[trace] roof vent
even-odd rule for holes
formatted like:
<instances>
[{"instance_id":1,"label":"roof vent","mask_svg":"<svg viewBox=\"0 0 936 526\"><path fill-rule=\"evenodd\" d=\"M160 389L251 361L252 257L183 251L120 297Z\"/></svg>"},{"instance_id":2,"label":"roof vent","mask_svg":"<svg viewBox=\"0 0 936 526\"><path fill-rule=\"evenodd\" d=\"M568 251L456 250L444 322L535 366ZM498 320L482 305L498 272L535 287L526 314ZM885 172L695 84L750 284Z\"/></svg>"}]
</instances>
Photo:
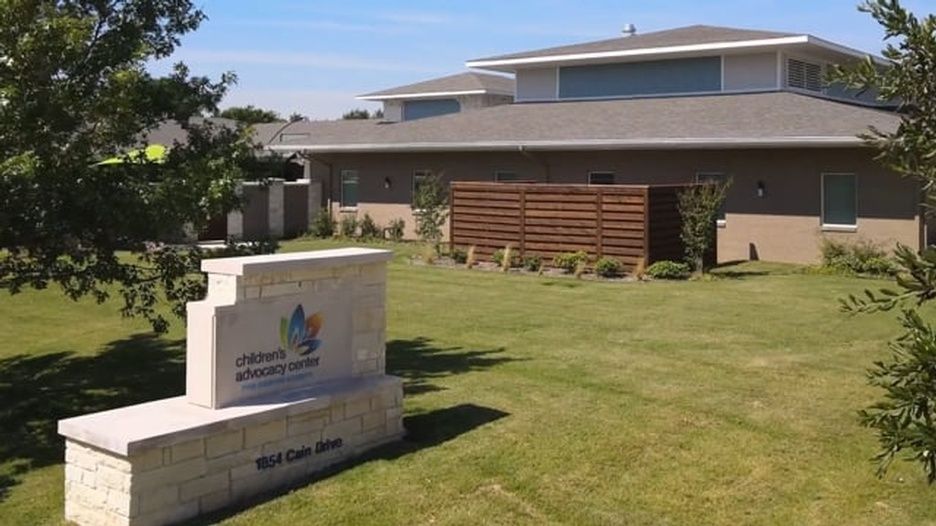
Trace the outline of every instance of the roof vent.
<instances>
[{"instance_id":1,"label":"roof vent","mask_svg":"<svg viewBox=\"0 0 936 526\"><path fill-rule=\"evenodd\" d=\"M629 37L634 35L637 33L637 29L635 25L631 23L625 25L622 31L622 32L625 37Z\"/></svg>"}]
</instances>

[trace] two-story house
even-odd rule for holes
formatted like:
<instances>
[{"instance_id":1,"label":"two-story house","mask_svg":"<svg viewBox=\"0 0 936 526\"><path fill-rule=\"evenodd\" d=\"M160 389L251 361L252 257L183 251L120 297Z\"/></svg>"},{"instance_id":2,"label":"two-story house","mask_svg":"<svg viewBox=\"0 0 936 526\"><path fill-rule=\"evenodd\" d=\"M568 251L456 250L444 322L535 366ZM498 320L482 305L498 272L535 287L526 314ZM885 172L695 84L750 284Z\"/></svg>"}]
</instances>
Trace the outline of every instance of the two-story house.
<instances>
[{"instance_id":1,"label":"two-story house","mask_svg":"<svg viewBox=\"0 0 936 526\"><path fill-rule=\"evenodd\" d=\"M869 94L855 94L823 82L829 66L863 59L867 54L808 35L701 26L690 27L467 61L468 68L514 75L512 102L504 90L510 79L489 79L486 87L465 88L470 73L363 96L384 102L387 120L350 123L300 123L304 137L272 144L274 150L300 152L310 161L309 172L323 181L329 206L336 213L369 213L381 223L401 216L412 226L411 202L414 190L428 173L441 174L446 180L529 181L588 184L650 184L728 179L732 182L718 229L719 260L756 259L812 263L818 259L821 239L826 236L920 247L927 241L918 186L882 168L858 136L872 126L882 130L896 129L900 116ZM470 105L463 97L481 97Z\"/></svg>"}]
</instances>

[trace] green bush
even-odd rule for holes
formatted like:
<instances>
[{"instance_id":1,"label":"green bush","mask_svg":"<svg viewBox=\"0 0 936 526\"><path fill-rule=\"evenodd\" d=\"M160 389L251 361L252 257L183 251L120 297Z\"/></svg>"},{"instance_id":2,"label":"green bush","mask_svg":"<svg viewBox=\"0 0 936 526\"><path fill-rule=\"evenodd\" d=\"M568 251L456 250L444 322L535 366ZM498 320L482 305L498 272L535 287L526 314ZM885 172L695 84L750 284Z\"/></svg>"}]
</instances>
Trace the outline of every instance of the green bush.
<instances>
[{"instance_id":1,"label":"green bush","mask_svg":"<svg viewBox=\"0 0 936 526\"><path fill-rule=\"evenodd\" d=\"M454 248L451 253L451 257L454 262L458 264L466 264L468 256L466 251L458 248Z\"/></svg>"},{"instance_id":2,"label":"green bush","mask_svg":"<svg viewBox=\"0 0 936 526\"><path fill-rule=\"evenodd\" d=\"M404 235L405 225L405 221L401 218L397 218L390 221L387 229L390 240L398 242L403 240Z\"/></svg>"},{"instance_id":3,"label":"green bush","mask_svg":"<svg viewBox=\"0 0 936 526\"><path fill-rule=\"evenodd\" d=\"M310 234L318 238L330 238L334 236L336 228L336 221L327 208L322 208L313 220L310 229Z\"/></svg>"},{"instance_id":4,"label":"green bush","mask_svg":"<svg viewBox=\"0 0 936 526\"><path fill-rule=\"evenodd\" d=\"M503 262L505 250L503 249L498 249L492 254L492 259L497 265L502 267L504 266ZM510 267L516 267L520 266L520 260L518 252L515 250L511 250L510 261Z\"/></svg>"},{"instance_id":5,"label":"green bush","mask_svg":"<svg viewBox=\"0 0 936 526\"><path fill-rule=\"evenodd\" d=\"M534 272L540 270L543 263L542 258L537 255L531 255L523 258L522 263L523 268L529 271Z\"/></svg>"},{"instance_id":6,"label":"green bush","mask_svg":"<svg viewBox=\"0 0 936 526\"><path fill-rule=\"evenodd\" d=\"M383 233L381 228L373 219L369 214L365 213L359 224L360 237L367 240L382 239Z\"/></svg>"},{"instance_id":7,"label":"green bush","mask_svg":"<svg viewBox=\"0 0 936 526\"><path fill-rule=\"evenodd\" d=\"M339 236L348 238L355 237L358 227L358 220L356 215L343 215L340 220L339 225Z\"/></svg>"},{"instance_id":8,"label":"green bush","mask_svg":"<svg viewBox=\"0 0 936 526\"><path fill-rule=\"evenodd\" d=\"M895 263L882 248L869 241L861 241L854 243L849 243L825 239L821 246L822 264L825 268L849 274L882 275L892 275L895 271Z\"/></svg>"},{"instance_id":9,"label":"green bush","mask_svg":"<svg viewBox=\"0 0 936 526\"><path fill-rule=\"evenodd\" d=\"M587 262L588 256L586 252L582 251L575 252L569 252L558 254L553 259L553 266L561 269L568 273L575 272L576 268L582 263Z\"/></svg>"},{"instance_id":10,"label":"green bush","mask_svg":"<svg viewBox=\"0 0 936 526\"><path fill-rule=\"evenodd\" d=\"M623 271L623 266L619 260L608 257L602 257L595 263L595 272L598 276L606 278L612 278L620 276Z\"/></svg>"},{"instance_id":11,"label":"green bush","mask_svg":"<svg viewBox=\"0 0 936 526\"><path fill-rule=\"evenodd\" d=\"M647 268L646 274L654 279L665 279L678 280L687 279L690 275L690 269L689 264L667 260L662 260L654 263Z\"/></svg>"}]
</instances>

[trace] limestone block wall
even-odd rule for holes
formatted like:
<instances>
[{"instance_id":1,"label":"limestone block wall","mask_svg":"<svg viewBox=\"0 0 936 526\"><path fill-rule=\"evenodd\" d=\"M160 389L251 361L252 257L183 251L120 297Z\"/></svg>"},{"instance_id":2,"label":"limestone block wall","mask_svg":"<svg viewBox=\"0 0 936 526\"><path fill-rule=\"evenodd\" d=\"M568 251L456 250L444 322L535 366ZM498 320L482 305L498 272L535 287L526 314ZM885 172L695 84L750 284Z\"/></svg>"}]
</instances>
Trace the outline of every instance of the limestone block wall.
<instances>
[{"instance_id":1,"label":"limestone block wall","mask_svg":"<svg viewBox=\"0 0 936 526\"><path fill-rule=\"evenodd\" d=\"M237 504L242 499L280 489L304 480L327 467L402 436L402 383L388 377L367 387L333 396L329 405L304 406L301 410L276 410L209 428L193 435L181 435L179 440L122 455L72 439L66 440L65 513L67 519L83 525L154 525L171 524Z\"/></svg>"}]
</instances>

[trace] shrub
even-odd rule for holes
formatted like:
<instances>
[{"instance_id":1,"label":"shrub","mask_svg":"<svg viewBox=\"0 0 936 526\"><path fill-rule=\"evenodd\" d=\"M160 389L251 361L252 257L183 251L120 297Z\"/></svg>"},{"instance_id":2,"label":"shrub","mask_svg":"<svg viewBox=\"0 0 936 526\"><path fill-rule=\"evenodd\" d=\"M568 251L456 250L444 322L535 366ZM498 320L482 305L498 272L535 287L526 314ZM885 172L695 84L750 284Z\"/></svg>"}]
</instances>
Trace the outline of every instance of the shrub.
<instances>
[{"instance_id":1,"label":"shrub","mask_svg":"<svg viewBox=\"0 0 936 526\"><path fill-rule=\"evenodd\" d=\"M448 193L446 187L442 182L442 175L431 174L420 182L415 189L413 205L417 234L422 241L433 244L437 251L443 234L442 228L448 216Z\"/></svg>"},{"instance_id":2,"label":"shrub","mask_svg":"<svg viewBox=\"0 0 936 526\"><path fill-rule=\"evenodd\" d=\"M506 254L509 258L509 267L514 267L519 266L519 254L515 252L509 246L504 249L499 249L494 252L491 259L499 266L504 267L504 260Z\"/></svg>"},{"instance_id":3,"label":"shrub","mask_svg":"<svg viewBox=\"0 0 936 526\"><path fill-rule=\"evenodd\" d=\"M684 245L687 259L692 266L692 270L699 273L704 271L704 256L716 241L716 224L719 210L725 199L730 181L725 183L716 183L695 185L678 192L678 210L682 221L680 237Z\"/></svg>"},{"instance_id":4,"label":"shrub","mask_svg":"<svg viewBox=\"0 0 936 526\"><path fill-rule=\"evenodd\" d=\"M543 265L542 257L535 255L531 255L523 258L522 263L523 268L529 271L534 272L538 272Z\"/></svg>"},{"instance_id":5,"label":"shrub","mask_svg":"<svg viewBox=\"0 0 936 526\"><path fill-rule=\"evenodd\" d=\"M584 263L587 262L588 256L586 252L582 251L578 251L576 252L569 252L558 254L553 259L553 266L561 269L568 273L571 273L575 272L580 263Z\"/></svg>"},{"instance_id":6,"label":"shrub","mask_svg":"<svg viewBox=\"0 0 936 526\"><path fill-rule=\"evenodd\" d=\"M688 264L680 262L676 262L668 260L662 260L654 263L646 269L646 274L652 278L657 279L667 279L678 280L687 279L690 275L691 270Z\"/></svg>"},{"instance_id":7,"label":"shrub","mask_svg":"<svg viewBox=\"0 0 936 526\"><path fill-rule=\"evenodd\" d=\"M349 238L355 236L358 228L358 221L356 215L343 215L339 222L339 236Z\"/></svg>"},{"instance_id":8,"label":"shrub","mask_svg":"<svg viewBox=\"0 0 936 526\"><path fill-rule=\"evenodd\" d=\"M334 236L336 228L336 221L327 208L323 208L315 216L311 225L310 232L314 237L323 238L330 238Z\"/></svg>"},{"instance_id":9,"label":"shrub","mask_svg":"<svg viewBox=\"0 0 936 526\"><path fill-rule=\"evenodd\" d=\"M517 266L518 258L515 252L514 253L511 245L507 245L504 250L501 263L501 267L503 272L508 272L511 267Z\"/></svg>"},{"instance_id":10,"label":"shrub","mask_svg":"<svg viewBox=\"0 0 936 526\"><path fill-rule=\"evenodd\" d=\"M430 265L434 264L437 260L439 254L434 245L429 244L424 246L421 252L421 258L425 263Z\"/></svg>"},{"instance_id":11,"label":"shrub","mask_svg":"<svg viewBox=\"0 0 936 526\"><path fill-rule=\"evenodd\" d=\"M387 230L390 240L398 242L403 240L404 235L405 225L405 221L401 218L397 218L390 221Z\"/></svg>"},{"instance_id":12,"label":"shrub","mask_svg":"<svg viewBox=\"0 0 936 526\"><path fill-rule=\"evenodd\" d=\"M892 275L895 271L895 265L893 261L882 248L869 241L861 241L854 243L848 243L826 239L821 244L822 263L823 267L840 272L851 274L884 275Z\"/></svg>"},{"instance_id":13,"label":"shrub","mask_svg":"<svg viewBox=\"0 0 936 526\"><path fill-rule=\"evenodd\" d=\"M463 264L467 262L468 256L467 252L463 250L458 248L454 248L451 253L451 257L454 262L458 264Z\"/></svg>"},{"instance_id":14,"label":"shrub","mask_svg":"<svg viewBox=\"0 0 936 526\"><path fill-rule=\"evenodd\" d=\"M611 278L619 276L623 270L623 265L616 259L608 257L602 257L595 263L595 273L599 276L606 278Z\"/></svg>"},{"instance_id":15,"label":"shrub","mask_svg":"<svg viewBox=\"0 0 936 526\"><path fill-rule=\"evenodd\" d=\"M362 220L359 222L360 237L367 240L380 239L383 237L382 229L373 219L369 214L365 213Z\"/></svg>"}]
</instances>

